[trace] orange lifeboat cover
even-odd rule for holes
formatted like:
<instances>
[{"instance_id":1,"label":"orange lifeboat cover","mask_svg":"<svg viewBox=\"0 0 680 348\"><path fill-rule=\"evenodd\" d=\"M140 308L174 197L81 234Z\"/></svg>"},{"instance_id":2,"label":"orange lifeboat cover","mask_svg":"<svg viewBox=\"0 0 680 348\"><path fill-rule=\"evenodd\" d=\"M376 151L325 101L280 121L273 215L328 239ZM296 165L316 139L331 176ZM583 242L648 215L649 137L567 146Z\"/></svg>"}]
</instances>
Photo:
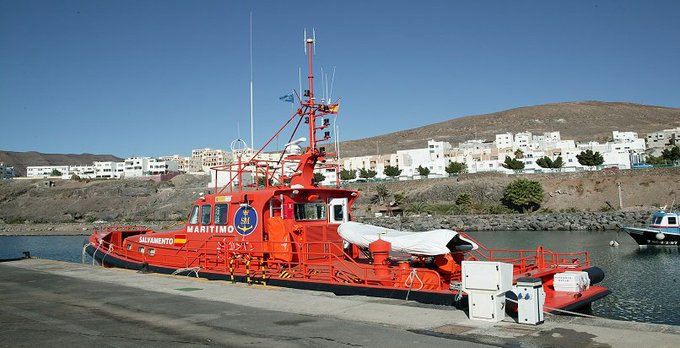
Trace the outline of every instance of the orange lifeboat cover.
<instances>
[{"instance_id":1,"label":"orange lifeboat cover","mask_svg":"<svg viewBox=\"0 0 680 348\"><path fill-rule=\"evenodd\" d=\"M286 229L283 219L279 217L274 217L267 220L266 226L269 237L270 255L274 258L288 262L292 260L292 249L290 235Z\"/></svg>"}]
</instances>

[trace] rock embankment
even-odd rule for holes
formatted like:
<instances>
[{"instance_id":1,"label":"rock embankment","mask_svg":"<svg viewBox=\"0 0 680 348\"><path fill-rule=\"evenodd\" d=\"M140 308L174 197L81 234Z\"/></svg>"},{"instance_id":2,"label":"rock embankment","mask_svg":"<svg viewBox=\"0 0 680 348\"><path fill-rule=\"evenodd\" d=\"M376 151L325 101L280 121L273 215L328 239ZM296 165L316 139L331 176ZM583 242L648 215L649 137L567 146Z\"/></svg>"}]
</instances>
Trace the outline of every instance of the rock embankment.
<instances>
[{"instance_id":1,"label":"rock embankment","mask_svg":"<svg viewBox=\"0 0 680 348\"><path fill-rule=\"evenodd\" d=\"M554 230L558 231L581 230L616 230L625 225L641 225L646 223L651 213L650 211L620 211L616 212L591 212L557 213L513 214L495 215L470 215L436 216L372 217L357 218L359 222L400 230L422 231L442 228L466 231L501 231L524 230Z\"/></svg>"}]
</instances>

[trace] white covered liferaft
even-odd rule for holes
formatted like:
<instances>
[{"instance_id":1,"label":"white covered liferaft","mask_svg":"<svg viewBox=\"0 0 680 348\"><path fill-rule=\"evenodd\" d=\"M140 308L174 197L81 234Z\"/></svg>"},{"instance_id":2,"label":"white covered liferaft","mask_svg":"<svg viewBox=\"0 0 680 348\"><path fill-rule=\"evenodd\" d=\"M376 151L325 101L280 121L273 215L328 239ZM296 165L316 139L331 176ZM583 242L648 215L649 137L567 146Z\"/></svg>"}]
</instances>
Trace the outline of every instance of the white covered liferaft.
<instances>
[{"instance_id":1,"label":"white covered liferaft","mask_svg":"<svg viewBox=\"0 0 680 348\"><path fill-rule=\"evenodd\" d=\"M379 239L392 243L392 251L431 256L445 254L456 251L476 250L479 246L473 241L460 236L458 232L446 229L442 229L420 232L399 231L350 221L340 225L338 229L339 235L346 241L357 246L366 248L371 243Z\"/></svg>"}]
</instances>

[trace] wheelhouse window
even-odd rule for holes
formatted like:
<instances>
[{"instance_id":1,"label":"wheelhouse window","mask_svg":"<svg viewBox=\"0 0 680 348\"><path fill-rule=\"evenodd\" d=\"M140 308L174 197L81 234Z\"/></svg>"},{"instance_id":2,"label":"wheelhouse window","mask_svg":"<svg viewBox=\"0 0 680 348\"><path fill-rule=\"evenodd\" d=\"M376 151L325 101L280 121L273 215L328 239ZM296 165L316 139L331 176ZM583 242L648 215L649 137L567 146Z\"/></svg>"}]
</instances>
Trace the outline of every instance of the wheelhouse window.
<instances>
[{"instance_id":1,"label":"wheelhouse window","mask_svg":"<svg viewBox=\"0 0 680 348\"><path fill-rule=\"evenodd\" d=\"M344 217L343 214L343 206L341 205L333 205L333 219L336 221L342 221Z\"/></svg>"},{"instance_id":2,"label":"wheelhouse window","mask_svg":"<svg viewBox=\"0 0 680 348\"><path fill-rule=\"evenodd\" d=\"M282 201L278 198L272 198L270 201L270 216L273 217L282 217Z\"/></svg>"},{"instance_id":3,"label":"wheelhouse window","mask_svg":"<svg viewBox=\"0 0 680 348\"><path fill-rule=\"evenodd\" d=\"M199 212L199 206L194 206L191 213L189 221L189 224L196 225L194 224L198 224Z\"/></svg>"},{"instance_id":4,"label":"wheelhouse window","mask_svg":"<svg viewBox=\"0 0 680 348\"><path fill-rule=\"evenodd\" d=\"M671 225L677 225L677 218L673 216L670 216L666 219L668 219L668 224Z\"/></svg>"},{"instance_id":5,"label":"wheelhouse window","mask_svg":"<svg viewBox=\"0 0 680 348\"><path fill-rule=\"evenodd\" d=\"M326 205L323 203L295 203L294 207L295 217L296 220L326 220Z\"/></svg>"},{"instance_id":6,"label":"wheelhouse window","mask_svg":"<svg viewBox=\"0 0 680 348\"><path fill-rule=\"evenodd\" d=\"M214 209L214 221L215 225L226 225L228 222L228 204L215 204Z\"/></svg>"},{"instance_id":7,"label":"wheelhouse window","mask_svg":"<svg viewBox=\"0 0 680 348\"><path fill-rule=\"evenodd\" d=\"M660 225L662 222L663 216L656 216L654 219L653 224L656 225Z\"/></svg>"},{"instance_id":8,"label":"wheelhouse window","mask_svg":"<svg viewBox=\"0 0 680 348\"><path fill-rule=\"evenodd\" d=\"M202 225L206 225L210 224L211 210L211 205L203 205L202 208L201 223Z\"/></svg>"}]
</instances>

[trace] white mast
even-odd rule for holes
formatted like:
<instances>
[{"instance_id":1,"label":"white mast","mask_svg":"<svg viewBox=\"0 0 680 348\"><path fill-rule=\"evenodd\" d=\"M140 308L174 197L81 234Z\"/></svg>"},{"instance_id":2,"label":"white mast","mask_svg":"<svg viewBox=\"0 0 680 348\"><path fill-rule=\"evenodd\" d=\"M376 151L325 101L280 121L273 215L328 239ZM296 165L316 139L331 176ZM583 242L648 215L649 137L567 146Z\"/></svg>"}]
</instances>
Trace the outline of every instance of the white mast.
<instances>
[{"instance_id":1,"label":"white mast","mask_svg":"<svg viewBox=\"0 0 680 348\"><path fill-rule=\"evenodd\" d=\"M301 70L301 67L298 67L298 73L299 83L299 87L298 94L299 92L301 97L303 92L302 89Z\"/></svg>"},{"instance_id":2,"label":"white mast","mask_svg":"<svg viewBox=\"0 0 680 348\"><path fill-rule=\"evenodd\" d=\"M250 13L250 124L251 150L254 150L254 116L253 108L254 110L253 97L253 34L252 25L253 21L252 16L252 10Z\"/></svg>"},{"instance_id":3,"label":"white mast","mask_svg":"<svg viewBox=\"0 0 680 348\"><path fill-rule=\"evenodd\" d=\"M328 94L329 101L332 101L332 95L334 83L335 74L336 70L336 68L334 65L333 70L331 81L329 95Z\"/></svg>"}]
</instances>

